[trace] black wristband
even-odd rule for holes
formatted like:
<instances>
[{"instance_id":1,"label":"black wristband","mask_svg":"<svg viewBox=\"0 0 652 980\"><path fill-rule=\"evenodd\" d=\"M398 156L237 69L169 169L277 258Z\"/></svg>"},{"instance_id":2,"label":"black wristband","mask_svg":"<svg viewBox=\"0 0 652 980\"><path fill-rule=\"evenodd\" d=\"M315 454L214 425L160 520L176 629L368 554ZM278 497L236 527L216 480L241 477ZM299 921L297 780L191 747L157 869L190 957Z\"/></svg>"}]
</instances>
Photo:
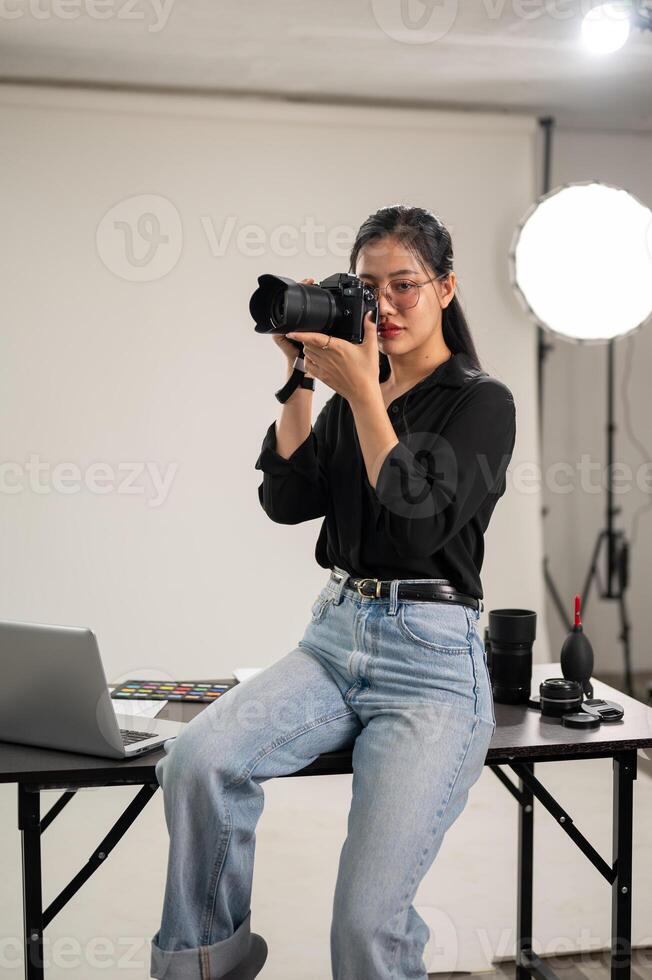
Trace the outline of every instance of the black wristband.
<instances>
[{"instance_id":1,"label":"black wristband","mask_svg":"<svg viewBox=\"0 0 652 980\"><path fill-rule=\"evenodd\" d=\"M284 386L275 393L277 400L282 403L286 402L297 387L306 388L315 391L315 379L306 377L303 369L297 366L298 363L303 364L303 359L300 355L296 360L292 374Z\"/></svg>"}]
</instances>

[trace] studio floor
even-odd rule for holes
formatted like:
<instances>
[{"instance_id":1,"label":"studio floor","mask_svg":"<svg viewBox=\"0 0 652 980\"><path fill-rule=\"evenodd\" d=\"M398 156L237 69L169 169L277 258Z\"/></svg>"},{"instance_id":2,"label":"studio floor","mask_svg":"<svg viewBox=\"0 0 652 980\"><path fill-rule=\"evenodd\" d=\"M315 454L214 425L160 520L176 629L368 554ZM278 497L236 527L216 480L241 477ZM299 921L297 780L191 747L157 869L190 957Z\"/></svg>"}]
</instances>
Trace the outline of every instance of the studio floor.
<instances>
[{"instance_id":1,"label":"studio floor","mask_svg":"<svg viewBox=\"0 0 652 980\"><path fill-rule=\"evenodd\" d=\"M607 952L591 954L571 954L546 957L545 962L556 973L560 980L609 980L611 974L609 956ZM652 947L633 950L632 958L631 980L650 980L652 976ZM500 964L491 974L492 980L514 980L515 974L514 960ZM487 971L475 973L447 973L447 978L463 977L487 977ZM441 980L441 974L429 974L429 977L436 977Z\"/></svg>"}]
</instances>

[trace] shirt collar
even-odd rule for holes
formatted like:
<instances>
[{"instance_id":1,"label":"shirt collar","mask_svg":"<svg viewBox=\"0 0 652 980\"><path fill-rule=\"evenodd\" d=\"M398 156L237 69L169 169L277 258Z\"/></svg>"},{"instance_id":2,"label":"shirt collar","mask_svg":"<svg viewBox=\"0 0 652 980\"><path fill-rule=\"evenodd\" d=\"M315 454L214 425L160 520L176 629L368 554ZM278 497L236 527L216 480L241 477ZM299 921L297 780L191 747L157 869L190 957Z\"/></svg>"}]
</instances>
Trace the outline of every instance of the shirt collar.
<instances>
[{"instance_id":1,"label":"shirt collar","mask_svg":"<svg viewBox=\"0 0 652 980\"><path fill-rule=\"evenodd\" d=\"M458 388L477 377L486 376L487 372L475 367L469 355L463 352L453 354L419 382L418 386L428 387L438 385L445 387ZM390 374L389 364L387 361L381 368L379 381L384 381Z\"/></svg>"}]
</instances>

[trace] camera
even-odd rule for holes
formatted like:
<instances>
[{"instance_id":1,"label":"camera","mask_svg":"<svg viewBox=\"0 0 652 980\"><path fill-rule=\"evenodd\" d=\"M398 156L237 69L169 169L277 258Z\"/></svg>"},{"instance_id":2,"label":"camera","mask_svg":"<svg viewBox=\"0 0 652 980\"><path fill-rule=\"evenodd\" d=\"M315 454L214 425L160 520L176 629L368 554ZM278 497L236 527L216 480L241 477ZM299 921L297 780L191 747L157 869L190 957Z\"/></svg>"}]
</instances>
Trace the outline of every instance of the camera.
<instances>
[{"instance_id":1,"label":"camera","mask_svg":"<svg viewBox=\"0 0 652 980\"><path fill-rule=\"evenodd\" d=\"M288 278L266 274L258 277L258 287L250 298L249 309L256 324L254 331L267 334L284 334L288 332L313 331L324 333L356 343L362 343L364 336L364 317L371 311L377 325L378 311L374 291L357 277L348 273L337 273L314 285L302 284ZM299 347L298 341L290 339Z\"/></svg>"}]
</instances>

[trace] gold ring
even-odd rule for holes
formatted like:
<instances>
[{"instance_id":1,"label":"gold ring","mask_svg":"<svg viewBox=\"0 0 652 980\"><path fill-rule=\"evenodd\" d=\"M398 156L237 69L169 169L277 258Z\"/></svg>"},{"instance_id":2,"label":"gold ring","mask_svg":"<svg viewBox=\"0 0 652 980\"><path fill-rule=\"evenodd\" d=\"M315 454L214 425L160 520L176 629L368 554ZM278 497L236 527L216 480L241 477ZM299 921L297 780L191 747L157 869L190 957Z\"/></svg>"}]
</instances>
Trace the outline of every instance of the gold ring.
<instances>
[{"instance_id":1,"label":"gold ring","mask_svg":"<svg viewBox=\"0 0 652 980\"><path fill-rule=\"evenodd\" d=\"M324 345L319 349L325 349L329 346L332 335L329 335L329 337L326 345Z\"/></svg>"}]
</instances>

